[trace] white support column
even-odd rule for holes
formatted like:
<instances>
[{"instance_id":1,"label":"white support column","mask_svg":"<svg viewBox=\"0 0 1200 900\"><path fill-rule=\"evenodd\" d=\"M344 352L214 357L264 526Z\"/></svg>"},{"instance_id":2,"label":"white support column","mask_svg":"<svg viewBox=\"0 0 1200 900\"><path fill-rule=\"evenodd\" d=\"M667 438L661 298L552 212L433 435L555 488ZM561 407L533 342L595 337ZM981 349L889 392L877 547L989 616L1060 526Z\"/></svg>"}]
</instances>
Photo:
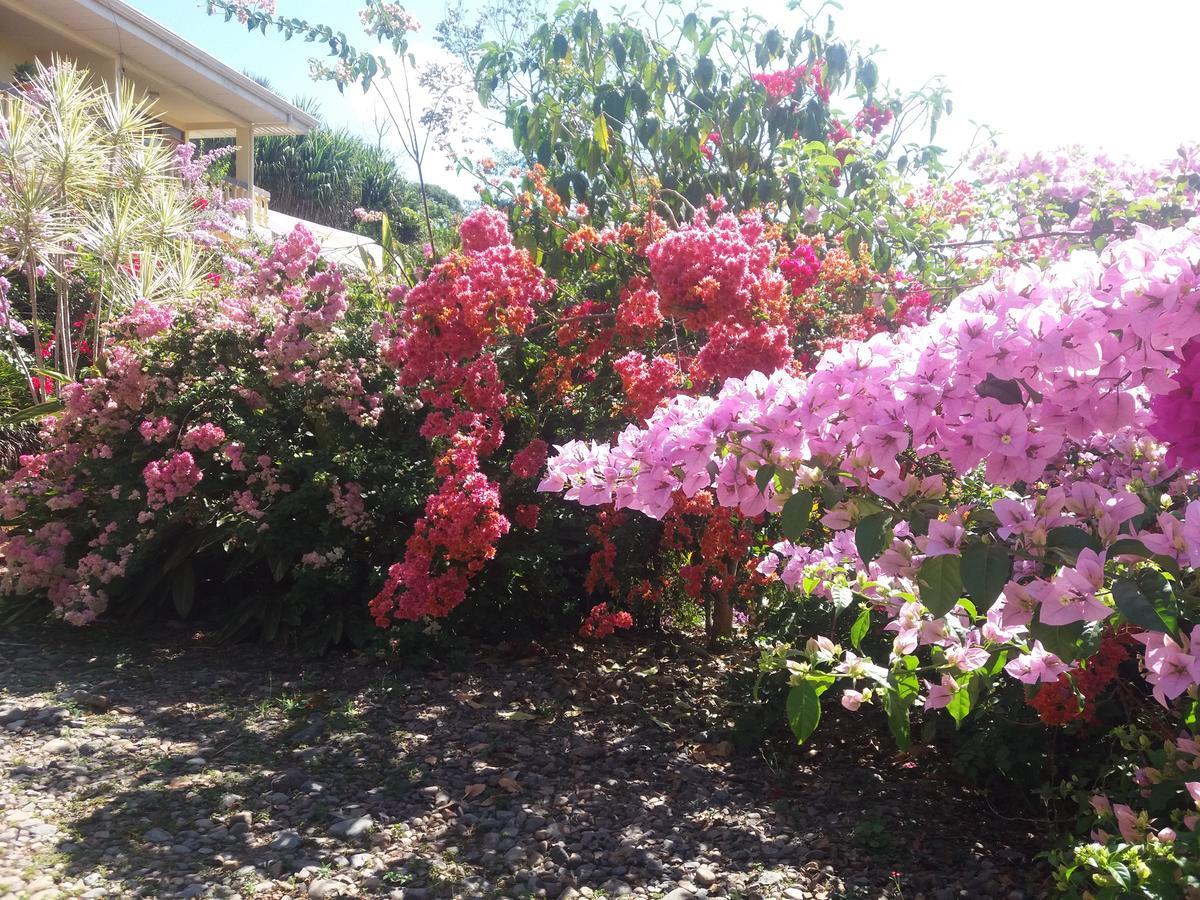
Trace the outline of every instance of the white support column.
<instances>
[{"instance_id":1,"label":"white support column","mask_svg":"<svg viewBox=\"0 0 1200 900\"><path fill-rule=\"evenodd\" d=\"M254 187L255 183L254 162L254 125L236 128L236 138L237 148L235 156L235 166L236 178L245 184L250 203L247 212L247 219L249 224L253 229L255 216L255 208Z\"/></svg>"}]
</instances>

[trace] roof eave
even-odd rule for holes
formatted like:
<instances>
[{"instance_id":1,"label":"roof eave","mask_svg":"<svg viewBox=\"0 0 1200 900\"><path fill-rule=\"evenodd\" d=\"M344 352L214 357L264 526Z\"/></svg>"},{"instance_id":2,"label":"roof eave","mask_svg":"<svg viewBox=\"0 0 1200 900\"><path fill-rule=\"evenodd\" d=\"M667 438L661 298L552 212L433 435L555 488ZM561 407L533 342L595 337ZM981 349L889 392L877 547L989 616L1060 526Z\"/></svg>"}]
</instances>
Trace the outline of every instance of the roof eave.
<instances>
[{"instance_id":1,"label":"roof eave","mask_svg":"<svg viewBox=\"0 0 1200 900\"><path fill-rule=\"evenodd\" d=\"M78 4L112 21L120 29L124 29L144 40L151 38L212 81L240 95L246 100L263 108L268 120L251 124L280 130L272 133L303 134L319 125L317 119L260 84L217 59L122 0L73 0Z\"/></svg>"}]
</instances>

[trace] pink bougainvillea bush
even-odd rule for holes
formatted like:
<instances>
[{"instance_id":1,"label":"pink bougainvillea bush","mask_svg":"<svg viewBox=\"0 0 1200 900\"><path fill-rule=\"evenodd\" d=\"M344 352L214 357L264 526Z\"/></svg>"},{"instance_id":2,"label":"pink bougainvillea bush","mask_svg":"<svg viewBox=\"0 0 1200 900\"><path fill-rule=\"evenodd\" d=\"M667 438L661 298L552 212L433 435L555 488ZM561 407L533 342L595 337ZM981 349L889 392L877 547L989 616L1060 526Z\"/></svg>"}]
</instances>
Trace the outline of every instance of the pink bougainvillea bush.
<instances>
[{"instance_id":1,"label":"pink bougainvillea bush","mask_svg":"<svg viewBox=\"0 0 1200 900\"><path fill-rule=\"evenodd\" d=\"M379 356L378 329L384 327L350 296L339 270L321 263L312 236L300 228L261 254L246 253L208 294L170 307L141 302L111 326L112 341L103 371L61 389L65 410L44 423L44 451L21 457L19 470L0 487L0 515L6 524L0 543L0 592L52 605L59 616L80 625L112 606L119 614L162 601L179 613L222 611L221 625L232 635L260 629L269 636L302 622L328 639L338 639L344 626L364 620L365 595L374 573L370 556L400 542L426 484L412 460L419 445L411 411L394 395L395 373Z\"/></svg>"},{"instance_id":2,"label":"pink bougainvillea bush","mask_svg":"<svg viewBox=\"0 0 1200 900\"><path fill-rule=\"evenodd\" d=\"M1195 570L1200 563L1200 460L1188 424L1196 417L1195 338L1200 332L1200 219L1179 228L1140 229L1098 254L1081 250L1045 270L1023 267L966 292L927 322L827 351L808 376L784 370L728 380L715 397L678 397L611 443L574 441L557 448L541 487L587 504L608 504L661 518L672 509L675 495L713 491L718 502L747 516L767 514L779 537L759 569L814 605L840 609L851 626L844 642L814 633L804 646L773 648L763 661L789 680L788 717L802 741L818 726L822 694L834 687L847 710L880 709L902 747L910 743L910 715L940 710L959 723L1006 682L1020 682L1044 716L1086 717L1088 690L1112 681L1090 673L1130 658L1165 730L1186 728L1200 710L1200 675L1194 627L1200 620ZM1181 782L1177 805L1156 817L1128 809L1119 831L1125 843L1197 842L1195 809ZM1076 688L1056 709L1047 703L1060 685ZM1118 655L1104 650L1109 635L1129 635ZM1152 772L1141 776L1149 787L1161 779Z\"/></svg>"}]
</instances>

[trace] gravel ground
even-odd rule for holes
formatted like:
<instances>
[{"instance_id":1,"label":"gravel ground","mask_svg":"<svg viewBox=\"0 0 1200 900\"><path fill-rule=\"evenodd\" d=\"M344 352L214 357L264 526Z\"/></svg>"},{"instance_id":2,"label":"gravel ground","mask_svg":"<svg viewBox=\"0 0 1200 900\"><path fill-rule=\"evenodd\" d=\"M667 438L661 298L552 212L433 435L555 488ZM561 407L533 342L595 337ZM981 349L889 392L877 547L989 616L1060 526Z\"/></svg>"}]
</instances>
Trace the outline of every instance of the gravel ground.
<instances>
[{"instance_id":1,"label":"gravel ground","mask_svg":"<svg viewBox=\"0 0 1200 900\"><path fill-rule=\"evenodd\" d=\"M461 671L415 671L363 658L334 656L306 663L255 646L210 648L179 633L145 637L109 627L80 631L41 627L9 629L0 641L0 897L247 897L275 898L612 897L683 898L993 897L1017 900L1038 896L1046 874L1031 863L1038 841L1011 822L1004 834L982 834L978 799L863 739L830 738L801 752L739 754L727 740L731 695L726 667L746 662L670 645L536 648L525 656L497 649L467 659Z\"/></svg>"}]
</instances>

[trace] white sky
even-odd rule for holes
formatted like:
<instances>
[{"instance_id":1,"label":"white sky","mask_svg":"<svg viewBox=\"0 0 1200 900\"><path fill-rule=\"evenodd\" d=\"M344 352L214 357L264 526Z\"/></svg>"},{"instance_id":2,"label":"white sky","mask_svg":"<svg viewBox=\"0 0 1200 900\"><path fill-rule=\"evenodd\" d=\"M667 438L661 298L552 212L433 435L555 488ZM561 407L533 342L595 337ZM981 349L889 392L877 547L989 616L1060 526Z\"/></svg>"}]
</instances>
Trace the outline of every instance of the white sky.
<instances>
[{"instance_id":1,"label":"white sky","mask_svg":"<svg viewBox=\"0 0 1200 900\"><path fill-rule=\"evenodd\" d=\"M929 75L941 75L950 89L955 108L938 140L950 150L961 150L971 137L970 118L987 123L1001 132L1001 143L1017 150L1038 150L1076 143L1151 163L1167 158L1181 142L1200 140L1200 119L1197 115L1197 60L1200 55L1200 0L844 0L842 11L833 10L838 33L884 49L878 60L882 75L901 88L919 87ZM777 3L755 0L749 5L770 20Z\"/></svg>"}]
</instances>

